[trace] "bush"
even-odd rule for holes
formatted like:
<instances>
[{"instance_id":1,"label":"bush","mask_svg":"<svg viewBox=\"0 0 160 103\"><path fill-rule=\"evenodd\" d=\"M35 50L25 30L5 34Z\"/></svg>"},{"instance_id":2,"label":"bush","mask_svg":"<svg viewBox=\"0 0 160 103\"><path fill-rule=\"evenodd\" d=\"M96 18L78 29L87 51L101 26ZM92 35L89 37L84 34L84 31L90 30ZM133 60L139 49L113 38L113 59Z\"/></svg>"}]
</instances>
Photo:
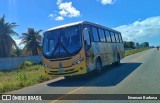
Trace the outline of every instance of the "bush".
<instances>
[{"instance_id":1,"label":"bush","mask_svg":"<svg viewBox=\"0 0 160 103\"><path fill-rule=\"evenodd\" d=\"M26 69L24 70L31 71L36 71L40 69L41 67L41 65L33 65L35 66L25 67Z\"/></svg>"},{"instance_id":2,"label":"bush","mask_svg":"<svg viewBox=\"0 0 160 103\"><path fill-rule=\"evenodd\" d=\"M18 67L21 67L22 70L18 69L20 70L14 71L0 72L0 93L4 93L15 90L25 87L33 85L39 83L49 80L49 78L45 76L44 70L41 67L42 65L25 66L23 65L26 63L23 63Z\"/></svg>"},{"instance_id":3,"label":"bush","mask_svg":"<svg viewBox=\"0 0 160 103\"><path fill-rule=\"evenodd\" d=\"M22 64L24 64L24 66L31 66L35 65L35 63L30 61L26 61Z\"/></svg>"},{"instance_id":4,"label":"bush","mask_svg":"<svg viewBox=\"0 0 160 103\"><path fill-rule=\"evenodd\" d=\"M5 93L6 92L15 90L20 89L20 88L25 87L24 83L20 81L18 82L16 82L12 83L14 82L9 83L5 83L0 86L0 93Z\"/></svg>"},{"instance_id":5,"label":"bush","mask_svg":"<svg viewBox=\"0 0 160 103\"><path fill-rule=\"evenodd\" d=\"M12 83L7 83L3 84L3 85L0 89L0 91L1 93L9 91L11 91L14 86Z\"/></svg>"},{"instance_id":6,"label":"bush","mask_svg":"<svg viewBox=\"0 0 160 103\"><path fill-rule=\"evenodd\" d=\"M37 82L41 83L41 82L49 80L46 76L42 75L41 75L37 78Z\"/></svg>"},{"instance_id":7,"label":"bush","mask_svg":"<svg viewBox=\"0 0 160 103\"><path fill-rule=\"evenodd\" d=\"M25 85L24 82L18 82L16 85L17 88L21 88L26 86Z\"/></svg>"},{"instance_id":8,"label":"bush","mask_svg":"<svg viewBox=\"0 0 160 103\"><path fill-rule=\"evenodd\" d=\"M18 70L22 70L24 67L24 63L22 63L18 65Z\"/></svg>"},{"instance_id":9,"label":"bush","mask_svg":"<svg viewBox=\"0 0 160 103\"><path fill-rule=\"evenodd\" d=\"M136 49L125 51L125 57L130 55L138 53L149 49L150 48L138 48L140 49Z\"/></svg>"},{"instance_id":10,"label":"bush","mask_svg":"<svg viewBox=\"0 0 160 103\"><path fill-rule=\"evenodd\" d=\"M26 74L22 72L18 72L17 76L17 80L23 81L27 80L27 78Z\"/></svg>"},{"instance_id":11,"label":"bush","mask_svg":"<svg viewBox=\"0 0 160 103\"><path fill-rule=\"evenodd\" d=\"M20 70L21 70L25 68L25 67L29 67L37 64L35 63L30 61L26 61L22 63L18 66L19 71Z\"/></svg>"}]
</instances>

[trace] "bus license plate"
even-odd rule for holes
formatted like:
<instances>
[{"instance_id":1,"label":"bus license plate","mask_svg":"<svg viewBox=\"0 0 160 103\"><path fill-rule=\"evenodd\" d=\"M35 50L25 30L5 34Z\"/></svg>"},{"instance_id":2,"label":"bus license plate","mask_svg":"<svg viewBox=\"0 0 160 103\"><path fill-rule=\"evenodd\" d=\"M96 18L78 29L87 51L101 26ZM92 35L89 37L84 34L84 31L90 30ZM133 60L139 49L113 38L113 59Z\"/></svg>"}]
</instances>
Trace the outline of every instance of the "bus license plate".
<instances>
[{"instance_id":1,"label":"bus license plate","mask_svg":"<svg viewBox=\"0 0 160 103\"><path fill-rule=\"evenodd\" d=\"M58 73L64 73L66 71L62 69L60 69L59 68Z\"/></svg>"}]
</instances>

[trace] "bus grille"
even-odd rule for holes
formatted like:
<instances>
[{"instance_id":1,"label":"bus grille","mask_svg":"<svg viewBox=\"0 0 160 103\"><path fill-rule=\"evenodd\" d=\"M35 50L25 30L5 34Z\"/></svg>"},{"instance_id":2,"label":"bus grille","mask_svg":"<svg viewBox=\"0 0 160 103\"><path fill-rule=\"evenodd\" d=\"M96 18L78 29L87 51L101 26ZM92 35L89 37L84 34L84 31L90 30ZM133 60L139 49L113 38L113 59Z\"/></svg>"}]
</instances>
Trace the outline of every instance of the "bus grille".
<instances>
[{"instance_id":1,"label":"bus grille","mask_svg":"<svg viewBox=\"0 0 160 103\"><path fill-rule=\"evenodd\" d=\"M78 72L79 71L72 69L68 69L70 70L64 70L66 71L62 73L58 73L58 71L49 71L51 72L47 74L52 75L61 75L70 74Z\"/></svg>"},{"instance_id":2,"label":"bus grille","mask_svg":"<svg viewBox=\"0 0 160 103\"><path fill-rule=\"evenodd\" d=\"M79 71L73 71L71 72L70 72L66 73L68 72L64 73L66 72L62 73L56 73L58 74L52 73L47 73L50 75L61 75L70 74L78 72Z\"/></svg>"}]
</instances>

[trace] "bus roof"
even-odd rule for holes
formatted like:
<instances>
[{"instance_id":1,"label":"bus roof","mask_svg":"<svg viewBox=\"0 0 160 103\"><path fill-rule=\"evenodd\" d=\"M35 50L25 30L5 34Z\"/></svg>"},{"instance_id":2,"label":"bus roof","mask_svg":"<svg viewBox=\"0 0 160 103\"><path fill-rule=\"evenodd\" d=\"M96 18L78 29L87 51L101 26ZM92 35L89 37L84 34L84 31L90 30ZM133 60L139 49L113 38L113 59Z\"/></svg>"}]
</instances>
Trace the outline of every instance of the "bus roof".
<instances>
[{"instance_id":1,"label":"bus roof","mask_svg":"<svg viewBox=\"0 0 160 103\"><path fill-rule=\"evenodd\" d=\"M54 30L62 28L66 28L67 27L76 25L81 24L87 24L91 25L105 29L109 30L120 33L120 32L110 28L103 26L99 24L94 23L86 21L78 21L80 22L75 22L63 25L52 28L47 30L48 31Z\"/></svg>"}]
</instances>

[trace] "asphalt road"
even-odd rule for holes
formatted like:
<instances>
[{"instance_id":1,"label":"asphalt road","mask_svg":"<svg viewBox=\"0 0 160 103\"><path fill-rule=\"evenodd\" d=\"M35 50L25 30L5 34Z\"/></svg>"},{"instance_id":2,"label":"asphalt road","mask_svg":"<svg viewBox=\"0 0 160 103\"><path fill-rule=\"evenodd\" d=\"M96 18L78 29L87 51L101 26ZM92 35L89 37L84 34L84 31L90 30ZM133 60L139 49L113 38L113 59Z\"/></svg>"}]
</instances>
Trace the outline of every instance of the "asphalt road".
<instances>
[{"instance_id":1,"label":"asphalt road","mask_svg":"<svg viewBox=\"0 0 160 103\"><path fill-rule=\"evenodd\" d=\"M105 69L101 75L97 75L96 77L94 73L93 73L87 76L81 77L83 78L76 77L68 79L65 79L62 77L33 86L11 92L13 94L64 94L66 95L62 96L58 98L60 99L70 94L160 94L160 51L159 51L155 49L151 49L146 51L129 56L121 60L121 65L117 67L112 66L104 67L104 69ZM13 103L23 103L21 102L27 103L31 103L35 102L40 103L89 103L132 103L138 103L142 102L147 103L160 103L160 101L156 100L152 101L138 100L120 100L122 101L114 100L73 100L66 100L68 101L60 100L52 100L50 101L13 101L11 102ZM0 102L7 103L8 103L12 101L0 101Z\"/></svg>"}]
</instances>

